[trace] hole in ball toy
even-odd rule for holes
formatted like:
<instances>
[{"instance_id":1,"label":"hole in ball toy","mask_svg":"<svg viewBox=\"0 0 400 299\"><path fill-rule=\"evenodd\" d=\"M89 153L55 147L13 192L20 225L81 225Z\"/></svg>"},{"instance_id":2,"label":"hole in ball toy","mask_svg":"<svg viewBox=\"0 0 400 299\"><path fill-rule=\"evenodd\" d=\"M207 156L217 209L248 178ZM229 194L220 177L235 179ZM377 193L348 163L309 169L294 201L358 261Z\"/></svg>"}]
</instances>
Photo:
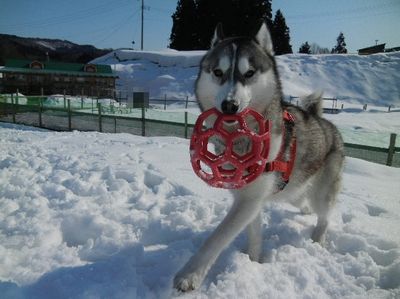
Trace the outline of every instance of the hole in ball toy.
<instances>
[{"instance_id":1,"label":"hole in ball toy","mask_svg":"<svg viewBox=\"0 0 400 299\"><path fill-rule=\"evenodd\" d=\"M249 114L244 117L245 121L246 124L249 129L250 130L255 133L258 134L260 133L260 125L259 123L253 115Z\"/></svg>"},{"instance_id":2,"label":"hole in ball toy","mask_svg":"<svg viewBox=\"0 0 400 299\"><path fill-rule=\"evenodd\" d=\"M225 141L221 136L217 135L213 135L209 137L207 144L207 151L213 155L215 156L219 156L224 154L226 149L226 146Z\"/></svg>"},{"instance_id":3,"label":"hole in ball toy","mask_svg":"<svg viewBox=\"0 0 400 299\"><path fill-rule=\"evenodd\" d=\"M207 117L207 119L206 117L202 123L201 130L204 132L208 130L208 129L212 129L214 126L216 119L217 118L215 114L212 114Z\"/></svg>"},{"instance_id":4,"label":"hole in ball toy","mask_svg":"<svg viewBox=\"0 0 400 299\"><path fill-rule=\"evenodd\" d=\"M204 173L209 176L212 176L213 175L213 171L212 170L207 164L202 161L200 161L200 170Z\"/></svg>"},{"instance_id":5,"label":"hole in ball toy","mask_svg":"<svg viewBox=\"0 0 400 299\"><path fill-rule=\"evenodd\" d=\"M223 164L219 166L218 165L218 170L221 175L224 179L232 179L237 173L237 167L232 164L232 163L227 162Z\"/></svg>"},{"instance_id":6,"label":"hole in ball toy","mask_svg":"<svg viewBox=\"0 0 400 299\"><path fill-rule=\"evenodd\" d=\"M243 158L245 155L250 154L251 154L252 150L252 147L253 143L250 137L246 135L242 135L234 139L232 143L233 147L232 150L233 154L240 158Z\"/></svg>"},{"instance_id":7,"label":"hole in ball toy","mask_svg":"<svg viewBox=\"0 0 400 299\"><path fill-rule=\"evenodd\" d=\"M224 120L222 123L221 129L228 133L230 133L238 131L241 127L240 123L236 120Z\"/></svg>"}]
</instances>

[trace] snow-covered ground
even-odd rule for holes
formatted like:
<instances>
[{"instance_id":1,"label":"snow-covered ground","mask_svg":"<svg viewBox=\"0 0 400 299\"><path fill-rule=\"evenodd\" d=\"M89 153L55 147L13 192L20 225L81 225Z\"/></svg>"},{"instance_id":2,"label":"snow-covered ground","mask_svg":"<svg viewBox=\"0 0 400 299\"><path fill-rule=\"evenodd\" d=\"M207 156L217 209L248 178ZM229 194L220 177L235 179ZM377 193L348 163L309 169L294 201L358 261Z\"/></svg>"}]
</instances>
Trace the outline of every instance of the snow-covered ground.
<instances>
[{"instance_id":1,"label":"snow-covered ground","mask_svg":"<svg viewBox=\"0 0 400 299\"><path fill-rule=\"evenodd\" d=\"M199 290L182 295L172 289L173 276L223 218L232 202L228 191L208 187L191 171L187 140L176 138L146 138L125 134L112 134L72 132L61 133L5 124L0 125L0 298L258 298L399 298L400 294L400 184L400 170L346 157L343 188L332 216L325 248L310 241L310 234L316 220L315 215L304 215L297 209L285 203L267 205L263 217L265 228L263 250L266 261L262 264L254 263L241 251L245 246L245 236L241 235L222 255Z\"/></svg>"},{"instance_id":2,"label":"snow-covered ground","mask_svg":"<svg viewBox=\"0 0 400 299\"><path fill-rule=\"evenodd\" d=\"M182 295L172 289L172 280L175 274L225 216L232 201L229 191L207 187L193 172L189 162L188 140L169 137L144 138L127 134L106 134L91 132L55 132L0 123L0 298L34 299L75 298L400 298L400 170L347 157L343 179L343 188L332 215L325 248L310 241L310 235L316 220L315 215L304 215L296 208L284 203L268 204L263 215L264 231L263 253L266 261L262 264L254 263L242 251L246 244L245 235L240 235L221 256L199 290ZM286 96L301 96L314 90L324 90L327 97L337 97L346 108L337 115L324 115L341 128L345 141L387 147L390 132L399 133L400 52L362 57L354 55L290 55L277 57ZM149 91L152 98L186 99L193 99L193 86L198 70L198 64L204 52L143 52L119 50L94 61L110 64L120 78L118 84L121 89ZM360 109L366 102L370 106L366 112ZM386 113L388 105L393 107L394 113ZM55 97L49 105L60 104ZM179 111L183 105L175 105Z\"/></svg>"}]
</instances>

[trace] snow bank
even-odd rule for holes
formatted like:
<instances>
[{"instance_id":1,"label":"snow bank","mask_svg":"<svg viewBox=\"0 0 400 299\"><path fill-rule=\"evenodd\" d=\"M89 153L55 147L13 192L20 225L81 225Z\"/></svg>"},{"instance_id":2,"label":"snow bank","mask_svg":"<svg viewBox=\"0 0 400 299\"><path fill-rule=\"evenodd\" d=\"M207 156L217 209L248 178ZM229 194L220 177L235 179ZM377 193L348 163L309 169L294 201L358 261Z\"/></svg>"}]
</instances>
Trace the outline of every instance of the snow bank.
<instances>
[{"instance_id":1,"label":"snow bank","mask_svg":"<svg viewBox=\"0 0 400 299\"><path fill-rule=\"evenodd\" d=\"M283 55L278 57L278 63L285 94L292 95L303 95L309 93L314 90L320 90L324 91L324 96L337 98L346 103L360 103L373 104L376 106L400 105L400 52L395 53L379 54L365 56L355 55L304 55L300 54L292 55Z\"/></svg>"},{"instance_id":2,"label":"snow bank","mask_svg":"<svg viewBox=\"0 0 400 299\"><path fill-rule=\"evenodd\" d=\"M151 62L161 67L170 67L174 66L187 67L194 67L198 66L201 59L205 52L203 51L178 51L171 49L167 49L162 51L145 51L123 50L117 50L109 53L103 56L92 61L95 63L101 63L109 61L112 62L118 61L119 62L126 62L138 60L146 60Z\"/></svg>"},{"instance_id":3,"label":"snow bank","mask_svg":"<svg viewBox=\"0 0 400 299\"><path fill-rule=\"evenodd\" d=\"M325 96L338 98L343 103L373 104L384 106L393 105L400 106L400 51L395 53L377 54L368 56L350 55L309 55L295 54L278 56L277 61L282 80L285 96L303 96L317 90L325 91ZM187 96L194 100L194 85L198 72L198 66L205 51L182 51L168 50L156 52L125 50L117 50L102 57L95 59L94 63L110 64L119 77L117 84L120 90L149 91L152 98L162 98L166 95L170 98L183 99Z\"/></svg>"},{"instance_id":4,"label":"snow bank","mask_svg":"<svg viewBox=\"0 0 400 299\"><path fill-rule=\"evenodd\" d=\"M179 294L171 288L173 276L201 244L226 214L232 200L228 191L209 188L195 176L190 166L187 140L176 138L146 138L125 134L104 134L92 132L59 133L0 123L0 247L0 291L2 298L266 298L393 298L400 297L400 218L399 188L400 170L353 159L347 158L344 175L344 186L333 214L325 248L310 241L310 235L316 220L315 215L304 215L297 209L287 204L272 204L267 206L263 215L265 230L263 248L265 263L252 263L242 250L245 246L245 237L241 234L221 256L199 290L186 294Z\"/></svg>"}]
</instances>

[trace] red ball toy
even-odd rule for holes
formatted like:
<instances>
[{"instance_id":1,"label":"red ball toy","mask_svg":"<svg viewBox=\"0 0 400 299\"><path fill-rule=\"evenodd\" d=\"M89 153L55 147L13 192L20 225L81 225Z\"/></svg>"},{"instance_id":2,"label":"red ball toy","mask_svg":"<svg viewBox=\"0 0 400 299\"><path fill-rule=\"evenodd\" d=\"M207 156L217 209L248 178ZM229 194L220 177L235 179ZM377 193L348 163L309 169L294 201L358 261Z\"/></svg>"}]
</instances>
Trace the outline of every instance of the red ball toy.
<instances>
[{"instance_id":1,"label":"red ball toy","mask_svg":"<svg viewBox=\"0 0 400 299\"><path fill-rule=\"evenodd\" d=\"M237 189L255 180L265 169L269 152L271 122L255 111L250 109L246 109L237 114L230 115L221 113L217 108L213 108L202 113L197 119L191 139L190 146L190 151L191 163L194 171L197 175L211 186L228 189Z\"/></svg>"}]
</instances>

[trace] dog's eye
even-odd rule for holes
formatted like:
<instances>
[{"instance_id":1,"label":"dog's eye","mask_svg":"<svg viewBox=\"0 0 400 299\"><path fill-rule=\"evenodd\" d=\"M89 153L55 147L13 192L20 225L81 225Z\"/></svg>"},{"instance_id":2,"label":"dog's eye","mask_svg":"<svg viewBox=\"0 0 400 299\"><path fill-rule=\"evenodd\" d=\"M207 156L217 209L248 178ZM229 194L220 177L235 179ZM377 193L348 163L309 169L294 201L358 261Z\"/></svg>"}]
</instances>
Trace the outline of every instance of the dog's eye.
<instances>
[{"instance_id":1,"label":"dog's eye","mask_svg":"<svg viewBox=\"0 0 400 299\"><path fill-rule=\"evenodd\" d=\"M217 77L219 78L223 76L223 73L221 69L215 69L214 71L213 69L213 74Z\"/></svg>"},{"instance_id":2,"label":"dog's eye","mask_svg":"<svg viewBox=\"0 0 400 299\"><path fill-rule=\"evenodd\" d=\"M248 79L254 76L255 72L254 70L248 70L244 75L245 78Z\"/></svg>"}]
</instances>

